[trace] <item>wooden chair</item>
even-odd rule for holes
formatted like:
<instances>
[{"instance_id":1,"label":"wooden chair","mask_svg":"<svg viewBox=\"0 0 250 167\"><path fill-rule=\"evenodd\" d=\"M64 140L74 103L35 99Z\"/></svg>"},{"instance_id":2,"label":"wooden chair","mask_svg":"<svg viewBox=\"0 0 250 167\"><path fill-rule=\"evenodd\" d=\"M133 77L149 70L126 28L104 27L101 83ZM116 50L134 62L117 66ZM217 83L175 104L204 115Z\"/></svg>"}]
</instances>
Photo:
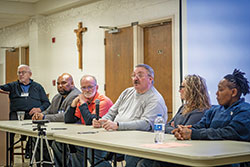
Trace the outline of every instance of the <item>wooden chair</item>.
<instances>
[{"instance_id":1,"label":"wooden chair","mask_svg":"<svg viewBox=\"0 0 250 167\"><path fill-rule=\"evenodd\" d=\"M25 151L24 142L25 140L26 142L26 136L25 139L21 136L19 140L15 142L13 148L13 152L11 156L12 156L13 163L14 165L14 159L15 155L21 155L22 157L22 163L24 163L24 158L25 154L24 149ZM20 152L16 152L14 151L18 149L22 149L21 150ZM19 146L15 146L19 143L21 144Z\"/></svg>"}]
</instances>

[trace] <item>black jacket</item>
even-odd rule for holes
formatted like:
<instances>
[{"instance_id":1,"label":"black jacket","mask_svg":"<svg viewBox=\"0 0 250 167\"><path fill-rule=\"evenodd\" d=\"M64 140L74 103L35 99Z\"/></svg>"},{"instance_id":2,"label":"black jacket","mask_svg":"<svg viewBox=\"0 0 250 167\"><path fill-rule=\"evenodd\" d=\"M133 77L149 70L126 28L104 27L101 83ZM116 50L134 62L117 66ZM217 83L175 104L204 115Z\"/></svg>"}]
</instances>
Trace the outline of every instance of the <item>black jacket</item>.
<instances>
[{"instance_id":1,"label":"black jacket","mask_svg":"<svg viewBox=\"0 0 250 167\"><path fill-rule=\"evenodd\" d=\"M10 112L23 111L29 112L32 108L39 108L43 111L48 108L48 107L50 104L49 100L46 95L44 88L38 83L37 83L32 80L30 80L30 87L28 91L29 95L30 96L24 97L22 97L21 94L23 91L21 88L21 83L18 81L13 82L5 84L6 85L1 85L0 88L1 89L10 93L9 95L10 103Z\"/></svg>"}]
</instances>

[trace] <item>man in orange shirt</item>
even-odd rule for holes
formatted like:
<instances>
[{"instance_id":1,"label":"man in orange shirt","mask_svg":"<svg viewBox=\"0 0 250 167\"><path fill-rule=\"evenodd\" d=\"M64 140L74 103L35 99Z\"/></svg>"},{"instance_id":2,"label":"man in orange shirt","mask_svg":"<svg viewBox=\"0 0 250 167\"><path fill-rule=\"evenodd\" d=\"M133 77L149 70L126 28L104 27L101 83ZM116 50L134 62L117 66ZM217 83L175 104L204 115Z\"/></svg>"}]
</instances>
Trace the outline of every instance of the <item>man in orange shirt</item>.
<instances>
[{"instance_id":1,"label":"man in orange shirt","mask_svg":"<svg viewBox=\"0 0 250 167\"><path fill-rule=\"evenodd\" d=\"M96 118L96 113L95 109L96 105L95 102L97 99L100 101L100 106L99 113L100 117L104 116L108 111L109 109L113 104L111 100L107 97L104 95L100 94L97 92L98 88L97 82L94 76L88 75L84 75L81 79L80 83L82 92L82 93L72 101L70 112L65 113L65 123L74 123L80 120L82 124L91 125L92 125L92 122L93 118Z\"/></svg>"},{"instance_id":2,"label":"man in orange shirt","mask_svg":"<svg viewBox=\"0 0 250 167\"><path fill-rule=\"evenodd\" d=\"M109 108L113 105L112 101L107 97L97 92L98 88L97 82L95 77L90 75L84 75L81 79L80 83L81 87L82 93L77 96L72 102L71 106L65 114L64 119L65 123L78 123L86 125L92 125L92 121L96 116L96 100L99 100L99 113L100 117L104 116L108 112ZM71 164L73 166L84 166L84 148L79 146L73 146L69 145L70 151L71 162L66 162ZM61 143L54 142L52 145L53 151L54 151L55 163L56 166L62 166L61 161L62 154L62 150ZM107 152L102 151L98 150L95 150L95 163L102 159L106 156ZM108 162L104 162L96 165L102 167L112 167ZM92 159L88 158L92 161Z\"/></svg>"}]
</instances>

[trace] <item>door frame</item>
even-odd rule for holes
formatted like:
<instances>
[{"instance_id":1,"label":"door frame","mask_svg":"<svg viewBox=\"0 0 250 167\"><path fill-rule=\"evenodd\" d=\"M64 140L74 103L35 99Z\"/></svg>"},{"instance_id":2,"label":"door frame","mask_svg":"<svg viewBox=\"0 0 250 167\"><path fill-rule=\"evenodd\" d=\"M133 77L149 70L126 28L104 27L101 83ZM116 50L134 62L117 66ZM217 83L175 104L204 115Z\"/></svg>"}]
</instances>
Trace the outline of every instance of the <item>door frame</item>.
<instances>
[{"instance_id":1,"label":"door frame","mask_svg":"<svg viewBox=\"0 0 250 167\"><path fill-rule=\"evenodd\" d=\"M144 48L143 41L144 41L143 36L143 27L154 24L158 24L158 23L171 21L172 23L172 68L173 66L172 73L172 117L175 115L182 103L179 96L179 92L180 74L180 60L178 54L179 56L179 44L178 46L179 39L177 35L175 33L175 29L177 26L174 17L174 15L171 15L171 16L159 19L148 21L142 22L135 26L134 27L134 66L140 63L144 63L143 61L143 57L144 53L143 52Z\"/></svg>"},{"instance_id":2,"label":"door frame","mask_svg":"<svg viewBox=\"0 0 250 167\"><path fill-rule=\"evenodd\" d=\"M19 65L22 64L26 64L24 63L26 60L26 54L27 54L25 50L28 49L29 49L29 45L25 46L14 47L19 49ZM3 67L2 76L3 77L2 80L3 84L7 83L6 82L6 50L4 50L3 53L4 58L4 62L2 63ZM30 65L30 62L29 63L26 65ZM28 58L29 60L31 59L30 58ZM29 55L27 56L29 57Z\"/></svg>"}]
</instances>

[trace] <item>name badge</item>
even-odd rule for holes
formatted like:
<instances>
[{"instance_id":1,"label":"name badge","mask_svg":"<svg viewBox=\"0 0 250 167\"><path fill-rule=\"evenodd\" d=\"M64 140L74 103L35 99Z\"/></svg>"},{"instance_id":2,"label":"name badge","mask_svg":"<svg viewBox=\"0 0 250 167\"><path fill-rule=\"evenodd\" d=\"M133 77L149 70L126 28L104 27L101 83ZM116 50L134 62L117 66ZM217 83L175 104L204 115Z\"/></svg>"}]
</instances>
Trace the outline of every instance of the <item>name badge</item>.
<instances>
[{"instance_id":1,"label":"name badge","mask_svg":"<svg viewBox=\"0 0 250 167\"><path fill-rule=\"evenodd\" d=\"M21 95L21 97L28 97L29 95L29 93L22 92Z\"/></svg>"}]
</instances>

